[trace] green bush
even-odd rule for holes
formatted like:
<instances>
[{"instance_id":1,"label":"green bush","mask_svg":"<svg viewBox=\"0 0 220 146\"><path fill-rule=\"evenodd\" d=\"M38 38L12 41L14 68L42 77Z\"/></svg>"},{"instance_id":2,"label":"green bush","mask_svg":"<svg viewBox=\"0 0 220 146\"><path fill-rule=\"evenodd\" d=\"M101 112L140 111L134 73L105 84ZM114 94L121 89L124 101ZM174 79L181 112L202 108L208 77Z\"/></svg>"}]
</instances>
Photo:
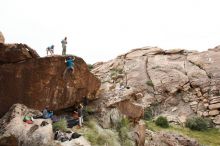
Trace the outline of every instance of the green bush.
<instances>
[{"instance_id":1,"label":"green bush","mask_svg":"<svg viewBox=\"0 0 220 146\"><path fill-rule=\"evenodd\" d=\"M153 113L151 108L146 108L144 111L144 120L151 120L153 117Z\"/></svg>"},{"instance_id":2,"label":"green bush","mask_svg":"<svg viewBox=\"0 0 220 146\"><path fill-rule=\"evenodd\" d=\"M215 126L215 125L211 119L209 118L204 118L204 120L205 120L207 124L207 128L214 128Z\"/></svg>"},{"instance_id":3,"label":"green bush","mask_svg":"<svg viewBox=\"0 0 220 146\"><path fill-rule=\"evenodd\" d=\"M186 121L186 127L190 128L192 130L202 131L207 130L208 126L208 121L204 119L201 117L191 117L190 119L189 117Z\"/></svg>"},{"instance_id":4,"label":"green bush","mask_svg":"<svg viewBox=\"0 0 220 146\"><path fill-rule=\"evenodd\" d=\"M117 126L117 130L123 127L129 128L130 126L130 122L128 118L123 118L117 123L116 128Z\"/></svg>"},{"instance_id":5,"label":"green bush","mask_svg":"<svg viewBox=\"0 0 220 146\"><path fill-rule=\"evenodd\" d=\"M155 123L156 125L161 127L164 128L168 128L169 126L169 124L167 118L162 116L160 116L156 119Z\"/></svg>"},{"instance_id":6,"label":"green bush","mask_svg":"<svg viewBox=\"0 0 220 146\"><path fill-rule=\"evenodd\" d=\"M145 83L148 85L153 87L154 86L152 81L150 80L149 80Z\"/></svg>"},{"instance_id":7,"label":"green bush","mask_svg":"<svg viewBox=\"0 0 220 146\"><path fill-rule=\"evenodd\" d=\"M94 68L93 65L89 64L87 64L88 67L90 71Z\"/></svg>"},{"instance_id":8,"label":"green bush","mask_svg":"<svg viewBox=\"0 0 220 146\"><path fill-rule=\"evenodd\" d=\"M56 131L57 130L66 131L67 129L67 123L66 119L61 119L60 121L53 123L52 127L53 125L53 130Z\"/></svg>"},{"instance_id":9,"label":"green bush","mask_svg":"<svg viewBox=\"0 0 220 146\"><path fill-rule=\"evenodd\" d=\"M122 74L123 73L123 69L121 68L120 68L117 70L119 74Z\"/></svg>"},{"instance_id":10,"label":"green bush","mask_svg":"<svg viewBox=\"0 0 220 146\"><path fill-rule=\"evenodd\" d=\"M100 128L96 121L94 119L90 119L90 121L86 122L86 125L89 127L87 128L83 131L84 133L85 138L89 141L90 141L92 145L99 146L107 145L112 146L119 146L119 143L118 138L119 140L117 133L114 133L113 131Z\"/></svg>"},{"instance_id":11,"label":"green bush","mask_svg":"<svg viewBox=\"0 0 220 146\"><path fill-rule=\"evenodd\" d=\"M122 118L121 121L118 122L117 126L117 130L119 134L120 140L122 146L132 146L132 144L129 139L128 134L130 126L130 123L128 118Z\"/></svg>"}]
</instances>

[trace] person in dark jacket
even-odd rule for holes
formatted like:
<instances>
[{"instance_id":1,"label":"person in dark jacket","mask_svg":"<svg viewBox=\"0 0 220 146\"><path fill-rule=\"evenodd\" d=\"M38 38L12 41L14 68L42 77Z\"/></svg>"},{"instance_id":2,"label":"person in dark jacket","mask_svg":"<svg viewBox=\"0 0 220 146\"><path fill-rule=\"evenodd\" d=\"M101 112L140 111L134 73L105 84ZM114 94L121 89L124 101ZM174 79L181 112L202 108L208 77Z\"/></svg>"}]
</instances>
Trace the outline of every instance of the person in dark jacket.
<instances>
[{"instance_id":1,"label":"person in dark jacket","mask_svg":"<svg viewBox=\"0 0 220 146\"><path fill-rule=\"evenodd\" d=\"M49 111L47 106L46 108L45 106L45 109L43 111L43 118L45 119L52 118L53 114L53 111Z\"/></svg>"},{"instance_id":2,"label":"person in dark jacket","mask_svg":"<svg viewBox=\"0 0 220 146\"><path fill-rule=\"evenodd\" d=\"M82 127L83 119L83 105L81 103L78 107L77 112L78 112L79 122L79 127Z\"/></svg>"}]
</instances>

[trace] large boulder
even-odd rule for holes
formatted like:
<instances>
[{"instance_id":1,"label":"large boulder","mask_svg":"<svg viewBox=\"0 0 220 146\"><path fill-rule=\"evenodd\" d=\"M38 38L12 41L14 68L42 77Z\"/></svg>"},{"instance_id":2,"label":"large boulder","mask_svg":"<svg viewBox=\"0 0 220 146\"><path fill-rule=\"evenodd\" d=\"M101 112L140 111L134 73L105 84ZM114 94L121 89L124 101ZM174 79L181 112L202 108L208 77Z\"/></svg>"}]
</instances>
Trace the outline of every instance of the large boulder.
<instances>
[{"instance_id":1,"label":"large boulder","mask_svg":"<svg viewBox=\"0 0 220 146\"><path fill-rule=\"evenodd\" d=\"M46 106L54 110L65 108L72 106L77 103L82 101L83 97L88 95L89 99L95 98L96 91L99 90L100 82L94 75L89 72L87 65L82 58L76 57L75 62L75 69L73 74L67 74L65 78L63 78L63 73L66 67L65 62L65 56L56 56L50 57L40 58L34 53L29 53L34 51L25 45L19 44L12 45L1 45L0 50L0 60L2 64L0 66L0 90L1 88L0 97L0 117L15 103L22 103L32 108L42 110Z\"/></svg>"},{"instance_id":2,"label":"large boulder","mask_svg":"<svg viewBox=\"0 0 220 146\"><path fill-rule=\"evenodd\" d=\"M5 39L1 31L0 32L0 44L3 44L5 41Z\"/></svg>"}]
</instances>

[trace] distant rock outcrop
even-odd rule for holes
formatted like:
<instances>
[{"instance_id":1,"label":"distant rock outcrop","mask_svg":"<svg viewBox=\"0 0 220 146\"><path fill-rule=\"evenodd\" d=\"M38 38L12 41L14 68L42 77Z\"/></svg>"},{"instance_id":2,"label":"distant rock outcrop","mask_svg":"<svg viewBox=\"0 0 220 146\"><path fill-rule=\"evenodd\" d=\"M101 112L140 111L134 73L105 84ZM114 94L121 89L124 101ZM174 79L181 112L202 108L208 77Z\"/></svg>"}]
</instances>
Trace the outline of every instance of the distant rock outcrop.
<instances>
[{"instance_id":1,"label":"distant rock outcrop","mask_svg":"<svg viewBox=\"0 0 220 146\"><path fill-rule=\"evenodd\" d=\"M0 44L5 42L5 39L1 31L0 32Z\"/></svg>"},{"instance_id":2,"label":"distant rock outcrop","mask_svg":"<svg viewBox=\"0 0 220 146\"><path fill-rule=\"evenodd\" d=\"M40 57L35 50L32 49L28 46L24 44L12 44L8 45L4 44L0 44L0 64L16 63L30 59L38 58Z\"/></svg>"},{"instance_id":3,"label":"distant rock outcrop","mask_svg":"<svg viewBox=\"0 0 220 146\"><path fill-rule=\"evenodd\" d=\"M115 108L121 111L122 107L112 106L128 100L135 105L140 105L145 108L151 107L154 109L153 114L156 115L162 114L168 116L171 122L180 123L184 123L188 116L196 115L207 117L211 117L216 124L219 124L220 104L220 47L216 47L203 52L189 51L181 49L165 50L155 47L147 47L145 48L135 49L125 54L118 56L116 59L105 62L95 64L92 71L102 82L100 89L97 96L102 104L98 106L101 109L107 108L101 111L112 110L109 108ZM129 114L133 113L135 118L136 111L131 108L121 112L128 116L133 117ZM100 120L107 119L106 114L100 114ZM106 122L105 125L109 125ZM126 109L124 104L123 107Z\"/></svg>"},{"instance_id":4,"label":"distant rock outcrop","mask_svg":"<svg viewBox=\"0 0 220 146\"><path fill-rule=\"evenodd\" d=\"M63 77L63 73L66 67L65 62L65 56L54 56L50 57L40 58L38 54L33 50L26 45L22 44L14 44L8 45L0 44L0 106L0 116L7 112L10 107L15 103L21 103L35 109L42 110L45 106L49 106L50 109L56 110L72 106L77 103L82 101L83 97L88 95L89 99L95 98L96 91L100 88L100 82L94 75L90 73L86 63L80 58L76 56L75 63L75 70L73 74L67 74L65 79Z\"/></svg>"}]
</instances>

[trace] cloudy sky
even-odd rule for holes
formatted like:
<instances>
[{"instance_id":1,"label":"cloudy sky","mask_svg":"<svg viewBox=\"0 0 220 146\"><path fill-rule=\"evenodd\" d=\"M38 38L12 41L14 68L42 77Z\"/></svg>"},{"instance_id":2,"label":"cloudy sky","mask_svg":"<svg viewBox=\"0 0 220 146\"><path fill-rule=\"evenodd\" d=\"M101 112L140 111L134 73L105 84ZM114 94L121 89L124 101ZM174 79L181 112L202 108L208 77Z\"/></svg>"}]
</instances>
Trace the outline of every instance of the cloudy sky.
<instances>
[{"instance_id":1,"label":"cloudy sky","mask_svg":"<svg viewBox=\"0 0 220 146\"><path fill-rule=\"evenodd\" d=\"M81 57L88 63L94 63L98 61L106 61L114 58L118 55L126 52L132 49L147 46L157 46L165 49L178 48L192 49L201 51L220 45L220 1L218 0L1 0L0 7L0 30L5 36L7 43L25 43L36 50L42 56L46 55L45 48L50 45L55 44L55 54L61 54L62 50L60 41L66 36L68 37L67 53L76 55Z\"/></svg>"}]
</instances>

